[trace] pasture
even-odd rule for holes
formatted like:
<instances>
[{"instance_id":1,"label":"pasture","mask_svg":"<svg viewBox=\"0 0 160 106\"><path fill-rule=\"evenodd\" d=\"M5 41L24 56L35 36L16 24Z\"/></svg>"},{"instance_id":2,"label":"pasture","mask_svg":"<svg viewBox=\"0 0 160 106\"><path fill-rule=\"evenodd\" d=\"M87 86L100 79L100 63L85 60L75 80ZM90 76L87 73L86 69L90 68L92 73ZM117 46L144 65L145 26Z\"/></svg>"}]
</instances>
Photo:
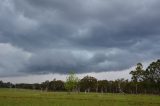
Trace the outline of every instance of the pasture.
<instances>
[{"instance_id":1,"label":"pasture","mask_svg":"<svg viewBox=\"0 0 160 106\"><path fill-rule=\"evenodd\" d=\"M160 96L152 95L143 95L119 94L113 94L105 93L107 94L93 93L87 93L89 94L81 93L78 94L74 93L68 94L65 92L44 92L31 90L15 89L0 89L0 106L160 106Z\"/></svg>"}]
</instances>

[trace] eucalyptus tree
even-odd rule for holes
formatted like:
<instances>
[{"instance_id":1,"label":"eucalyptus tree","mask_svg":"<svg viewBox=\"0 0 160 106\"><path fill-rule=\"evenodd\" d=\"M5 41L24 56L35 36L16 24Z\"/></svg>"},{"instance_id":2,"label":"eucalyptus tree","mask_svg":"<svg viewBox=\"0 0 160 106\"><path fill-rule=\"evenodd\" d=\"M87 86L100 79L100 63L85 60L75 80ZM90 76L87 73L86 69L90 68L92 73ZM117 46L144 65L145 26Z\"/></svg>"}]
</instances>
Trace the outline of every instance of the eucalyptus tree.
<instances>
[{"instance_id":1,"label":"eucalyptus tree","mask_svg":"<svg viewBox=\"0 0 160 106\"><path fill-rule=\"evenodd\" d=\"M129 73L133 76L131 78L133 82L134 84L135 82L135 92L137 95L138 91L137 93L138 89L138 85L144 80L144 76L145 70L144 72L143 65L140 63L138 63L135 69L136 70L134 70Z\"/></svg>"},{"instance_id":2,"label":"eucalyptus tree","mask_svg":"<svg viewBox=\"0 0 160 106\"><path fill-rule=\"evenodd\" d=\"M80 86L82 91L86 90L85 91L85 92L88 91L88 92L92 91L96 92L94 91L98 91L98 83L96 78L90 76L86 76L80 80Z\"/></svg>"},{"instance_id":3,"label":"eucalyptus tree","mask_svg":"<svg viewBox=\"0 0 160 106\"><path fill-rule=\"evenodd\" d=\"M145 72L145 81L149 90L151 91L149 92L155 93L159 92L160 94L160 60L155 61L157 62L152 62L147 68Z\"/></svg>"},{"instance_id":4,"label":"eucalyptus tree","mask_svg":"<svg viewBox=\"0 0 160 106\"><path fill-rule=\"evenodd\" d=\"M71 72L67 78L66 79L65 86L66 90L70 93L72 91L77 91L77 88L79 80L77 76L76 77L75 73Z\"/></svg>"}]
</instances>

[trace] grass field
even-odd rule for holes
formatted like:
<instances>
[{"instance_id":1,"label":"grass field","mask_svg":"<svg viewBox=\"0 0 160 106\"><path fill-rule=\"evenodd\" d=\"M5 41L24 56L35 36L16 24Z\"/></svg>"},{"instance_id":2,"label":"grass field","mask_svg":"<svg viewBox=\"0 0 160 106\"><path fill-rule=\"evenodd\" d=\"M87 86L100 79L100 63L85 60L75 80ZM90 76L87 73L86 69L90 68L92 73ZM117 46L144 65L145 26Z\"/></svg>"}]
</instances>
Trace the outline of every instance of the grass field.
<instances>
[{"instance_id":1,"label":"grass field","mask_svg":"<svg viewBox=\"0 0 160 106\"><path fill-rule=\"evenodd\" d=\"M0 106L160 106L160 96L150 95L132 95L114 94L102 94L92 93L86 94L82 93L78 94L70 94L70 95L65 92L61 93L55 92L45 92L26 90L4 89L0 89Z\"/></svg>"}]
</instances>

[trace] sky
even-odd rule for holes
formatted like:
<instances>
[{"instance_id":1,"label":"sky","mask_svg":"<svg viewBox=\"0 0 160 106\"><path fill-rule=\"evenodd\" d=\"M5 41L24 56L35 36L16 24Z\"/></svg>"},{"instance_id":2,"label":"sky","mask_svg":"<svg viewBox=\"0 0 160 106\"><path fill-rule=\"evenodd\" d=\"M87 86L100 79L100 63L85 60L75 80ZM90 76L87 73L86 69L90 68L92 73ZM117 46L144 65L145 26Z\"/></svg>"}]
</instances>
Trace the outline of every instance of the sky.
<instances>
[{"instance_id":1,"label":"sky","mask_svg":"<svg viewBox=\"0 0 160 106\"><path fill-rule=\"evenodd\" d=\"M99 79L103 79L130 78L129 73L138 62L140 62L146 65L159 58L160 50L160 11L159 0L84 0L13 0L0 0L0 79L12 82L30 82L28 83L40 82L46 80L50 80L54 78L64 80L66 76L70 71L74 71L80 77L87 75L91 75L96 77Z\"/></svg>"}]
</instances>

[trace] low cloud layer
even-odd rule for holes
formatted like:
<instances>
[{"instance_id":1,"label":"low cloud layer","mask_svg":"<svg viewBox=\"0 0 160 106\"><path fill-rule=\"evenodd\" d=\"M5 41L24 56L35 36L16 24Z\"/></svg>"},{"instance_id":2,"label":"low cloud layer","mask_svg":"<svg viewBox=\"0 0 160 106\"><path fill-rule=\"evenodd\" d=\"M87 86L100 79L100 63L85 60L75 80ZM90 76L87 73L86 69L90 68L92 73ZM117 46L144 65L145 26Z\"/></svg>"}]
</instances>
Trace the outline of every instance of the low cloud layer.
<instances>
[{"instance_id":1,"label":"low cloud layer","mask_svg":"<svg viewBox=\"0 0 160 106\"><path fill-rule=\"evenodd\" d=\"M25 75L34 74L41 74L54 73L65 74L72 70L78 73L100 72L115 71L119 71L127 69L133 66L138 62L144 62L153 60L159 58L160 50L160 14L158 10L160 9L159 5L160 1L156 0L148 1L150 0L136 0L132 1L124 0L120 1L114 0L86 0L84 1L76 0L8 0L0 0L0 72L0 77Z\"/></svg>"}]
</instances>

